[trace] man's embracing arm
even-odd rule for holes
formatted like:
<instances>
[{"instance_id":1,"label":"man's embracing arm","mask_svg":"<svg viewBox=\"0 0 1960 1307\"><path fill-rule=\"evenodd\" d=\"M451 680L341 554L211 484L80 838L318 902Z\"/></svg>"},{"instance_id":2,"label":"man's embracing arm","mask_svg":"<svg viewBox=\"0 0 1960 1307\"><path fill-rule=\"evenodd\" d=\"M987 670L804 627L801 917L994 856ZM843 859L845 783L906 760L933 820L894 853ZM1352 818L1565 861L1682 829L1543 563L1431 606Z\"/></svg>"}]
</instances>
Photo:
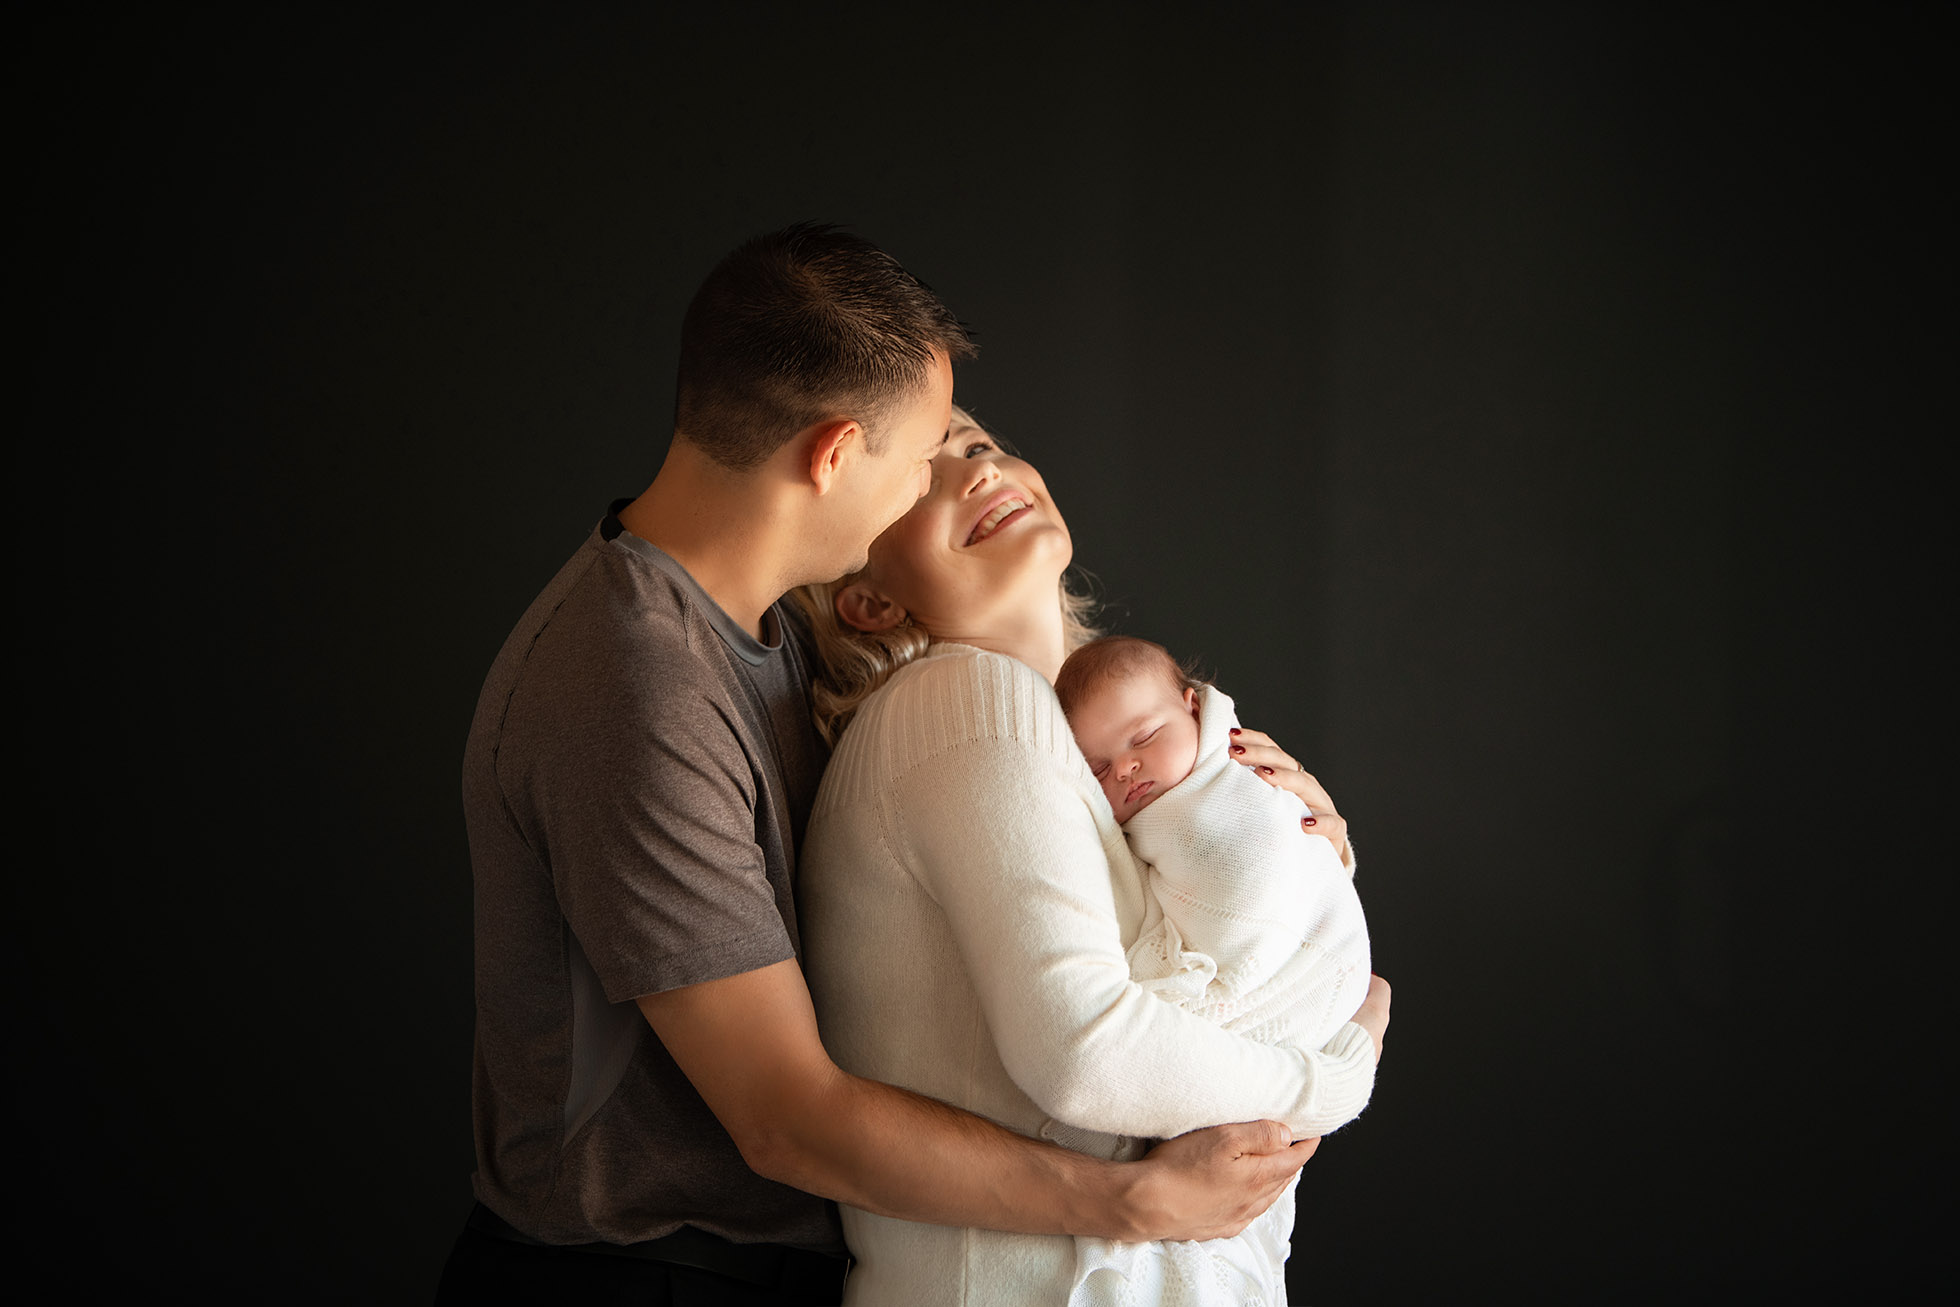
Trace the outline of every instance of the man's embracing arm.
<instances>
[{"instance_id":1,"label":"man's embracing arm","mask_svg":"<svg viewBox=\"0 0 1960 1307\"><path fill-rule=\"evenodd\" d=\"M1214 1238L1236 1234L1268 1207L1317 1146L1315 1138L1294 1143L1287 1128L1273 1121L1221 1126L1169 1140L1136 1163L1107 1162L1022 1136L948 1105L840 1070L822 1047L805 980L794 960L637 999L641 1012L755 1170L768 1178L875 1213L912 1221L1022 1233L1082 1235L1128 1241Z\"/></svg>"}]
</instances>

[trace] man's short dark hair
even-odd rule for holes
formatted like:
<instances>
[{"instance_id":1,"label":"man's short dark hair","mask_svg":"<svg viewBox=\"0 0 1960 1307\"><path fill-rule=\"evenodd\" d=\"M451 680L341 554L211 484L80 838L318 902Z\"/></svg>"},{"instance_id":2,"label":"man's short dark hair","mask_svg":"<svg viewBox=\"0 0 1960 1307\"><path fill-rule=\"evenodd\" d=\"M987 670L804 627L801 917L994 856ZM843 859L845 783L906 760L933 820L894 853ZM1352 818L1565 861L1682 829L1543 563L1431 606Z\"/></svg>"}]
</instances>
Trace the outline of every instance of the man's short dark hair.
<instances>
[{"instance_id":1,"label":"man's short dark hair","mask_svg":"<svg viewBox=\"0 0 1960 1307\"><path fill-rule=\"evenodd\" d=\"M762 464L796 433L829 416L849 416L863 422L870 451L882 453L882 424L926 386L935 349L955 360L972 357L976 349L962 324L929 288L876 246L835 226L804 223L751 239L729 254L707 277L691 304L683 324L675 420L676 432L726 467L741 470Z\"/></svg>"}]
</instances>

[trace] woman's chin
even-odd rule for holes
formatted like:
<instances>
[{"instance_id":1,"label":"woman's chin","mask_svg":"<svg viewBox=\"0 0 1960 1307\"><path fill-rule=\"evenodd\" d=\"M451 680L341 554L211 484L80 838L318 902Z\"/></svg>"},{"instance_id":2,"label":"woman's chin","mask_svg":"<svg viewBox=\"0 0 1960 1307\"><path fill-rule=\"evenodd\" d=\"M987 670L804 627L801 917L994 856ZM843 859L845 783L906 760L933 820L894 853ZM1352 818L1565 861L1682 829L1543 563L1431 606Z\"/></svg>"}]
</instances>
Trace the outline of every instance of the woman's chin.
<instances>
[{"instance_id":1,"label":"woman's chin","mask_svg":"<svg viewBox=\"0 0 1960 1307\"><path fill-rule=\"evenodd\" d=\"M1057 581L1072 561L1072 541L1065 527L1052 520L1029 515L1023 520L1010 523L999 533L974 547L976 552L984 550L993 569L1011 569L1017 575L1029 572L1053 570Z\"/></svg>"},{"instance_id":2,"label":"woman's chin","mask_svg":"<svg viewBox=\"0 0 1960 1307\"><path fill-rule=\"evenodd\" d=\"M1024 528L1024 544L1031 554L1056 565L1058 578L1072 560L1073 542L1065 525L1052 518L1027 524Z\"/></svg>"}]
</instances>

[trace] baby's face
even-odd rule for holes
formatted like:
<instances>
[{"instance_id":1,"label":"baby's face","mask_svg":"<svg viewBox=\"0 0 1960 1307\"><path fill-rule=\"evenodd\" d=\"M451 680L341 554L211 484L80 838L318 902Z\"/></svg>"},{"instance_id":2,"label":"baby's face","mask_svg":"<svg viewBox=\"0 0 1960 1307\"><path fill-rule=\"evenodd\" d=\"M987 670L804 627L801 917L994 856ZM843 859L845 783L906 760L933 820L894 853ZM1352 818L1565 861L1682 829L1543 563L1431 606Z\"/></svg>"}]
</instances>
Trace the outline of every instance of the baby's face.
<instances>
[{"instance_id":1,"label":"baby's face","mask_svg":"<svg viewBox=\"0 0 1960 1307\"><path fill-rule=\"evenodd\" d=\"M1076 739L1120 823L1125 822L1189 775L1196 761L1199 733L1196 692L1174 688L1161 673L1143 673L1104 682L1079 699L1069 721Z\"/></svg>"}]
</instances>

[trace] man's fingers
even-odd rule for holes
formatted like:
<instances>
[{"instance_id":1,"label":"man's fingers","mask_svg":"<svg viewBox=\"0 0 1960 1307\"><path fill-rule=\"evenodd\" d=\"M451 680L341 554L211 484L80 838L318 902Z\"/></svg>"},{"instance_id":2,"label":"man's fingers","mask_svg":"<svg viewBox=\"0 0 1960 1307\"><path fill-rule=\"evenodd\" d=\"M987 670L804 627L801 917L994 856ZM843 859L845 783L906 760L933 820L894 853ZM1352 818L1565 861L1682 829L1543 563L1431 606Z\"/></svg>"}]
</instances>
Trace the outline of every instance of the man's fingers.
<instances>
[{"instance_id":1,"label":"man's fingers","mask_svg":"<svg viewBox=\"0 0 1960 1307\"><path fill-rule=\"evenodd\" d=\"M1320 1142L1318 1137L1307 1137L1275 1151L1263 1151L1249 1159L1254 1167L1255 1183L1268 1186L1282 1184L1299 1170L1312 1156Z\"/></svg>"},{"instance_id":2,"label":"man's fingers","mask_svg":"<svg viewBox=\"0 0 1960 1307\"><path fill-rule=\"evenodd\" d=\"M1234 1124L1230 1129L1230 1141L1244 1154L1275 1155L1284 1153L1293 1142L1292 1132L1282 1123L1270 1120Z\"/></svg>"},{"instance_id":3,"label":"man's fingers","mask_svg":"<svg viewBox=\"0 0 1960 1307\"><path fill-rule=\"evenodd\" d=\"M1253 1183L1258 1186L1248 1206L1242 1210L1226 1237L1235 1236L1279 1199L1293 1179L1318 1147L1319 1137L1309 1137L1298 1141L1276 1153L1262 1154L1249 1160L1256 1169Z\"/></svg>"}]
</instances>

